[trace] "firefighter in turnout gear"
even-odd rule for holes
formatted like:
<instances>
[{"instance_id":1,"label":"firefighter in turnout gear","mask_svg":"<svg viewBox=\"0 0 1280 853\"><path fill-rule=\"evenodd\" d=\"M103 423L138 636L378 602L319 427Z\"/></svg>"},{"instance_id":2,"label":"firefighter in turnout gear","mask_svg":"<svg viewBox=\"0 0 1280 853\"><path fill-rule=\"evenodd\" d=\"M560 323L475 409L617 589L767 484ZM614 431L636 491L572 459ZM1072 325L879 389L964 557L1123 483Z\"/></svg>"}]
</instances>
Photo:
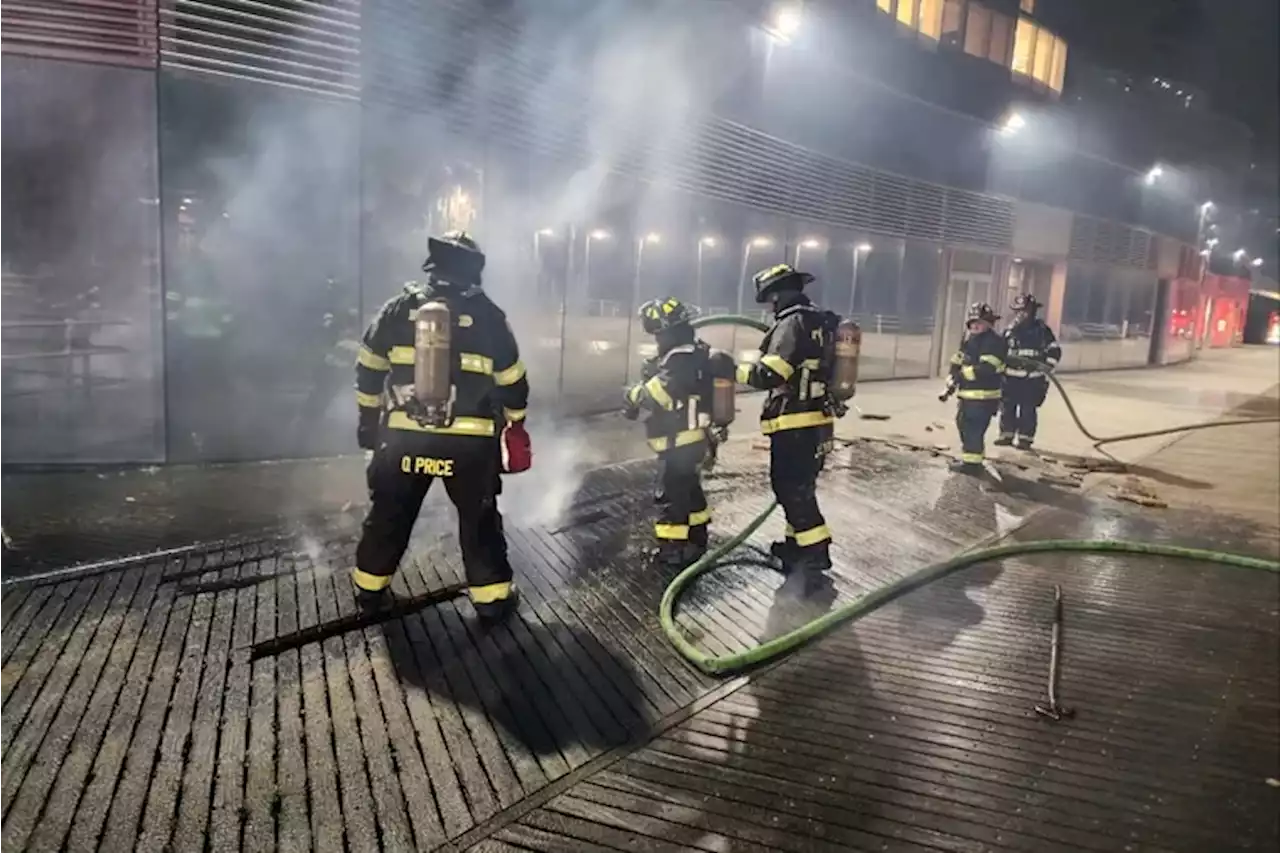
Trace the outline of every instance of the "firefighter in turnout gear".
<instances>
[{"instance_id":1,"label":"firefighter in turnout gear","mask_svg":"<svg viewBox=\"0 0 1280 853\"><path fill-rule=\"evenodd\" d=\"M1014 444L1021 450L1031 450L1038 425L1038 409L1047 397L1049 382L1040 366L1031 364L1027 360L1048 366L1052 371L1061 359L1061 349L1052 330L1037 315L1041 305L1031 294L1016 296L1011 306L1015 314L1013 323L1004 333L1008 354L1008 365L1005 375L1001 405L1000 435L994 443L1003 446Z\"/></svg>"},{"instance_id":2,"label":"firefighter in turnout gear","mask_svg":"<svg viewBox=\"0 0 1280 853\"><path fill-rule=\"evenodd\" d=\"M501 619L514 608L516 598L497 501L500 468L510 474L529 468L532 456L524 421L529 388L514 336L505 315L480 288L485 258L474 240L461 231L430 239L425 283L407 283L402 293L388 301L365 332L356 363L360 447L373 451L367 474L372 501L357 549L354 582L366 606L381 602L406 548L422 503L433 481L440 478L458 513L460 545L470 597L478 615L484 620Z\"/></svg>"},{"instance_id":3,"label":"firefighter in turnout gear","mask_svg":"<svg viewBox=\"0 0 1280 853\"><path fill-rule=\"evenodd\" d=\"M775 496L786 516L785 540L772 544L772 554L782 562L784 573L802 573L809 576L812 594L829 581L824 573L832 566L829 554L831 536L816 499L816 480L832 444L834 419L845 410L830 396L831 347L840 317L815 306L802 290L814 277L783 263L761 271L753 277L756 303L769 305L774 315L774 325L763 337L758 362L738 365L737 378L741 383L767 391L761 417L761 431L770 438L770 481Z\"/></svg>"},{"instance_id":4,"label":"firefighter in turnout gear","mask_svg":"<svg viewBox=\"0 0 1280 853\"><path fill-rule=\"evenodd\" d=\"M959 398L956 421L961 440L962 450L961 460L951 466L953 470L971 474L982 473L985 456L985 433L1000 404L1002 383L1006 368L1006 345L1004 339L991 328L998 317L986 303L975 303L969 309L966 320L966 334L959 350L951 358L947 389L940 399L945 400L953 394Z\"/></svg>"},{"instance_id":5,"label":"firefighter in turnout gear","mask_svg":"<svg viewBox=\"0 0 1280 853\"><path fill-rule=\"evenodd\" d=\"M624 415L633 420L647 410L646 431L650 447L657 452L661 463L661 488L658 496L659 514L654 530L658 545L658 559L667 566L683 569L707 551L710 515L700 476L703 464L733 417L733 359L726 353L716 351L694 336L691 311L678 299L670 298L646 302L638 311L645 332L656 337L658 356L645 364L642 381L626 390ZM717 392L728 387L728 411L717 410Z\"/></svg>"}]
</instances>

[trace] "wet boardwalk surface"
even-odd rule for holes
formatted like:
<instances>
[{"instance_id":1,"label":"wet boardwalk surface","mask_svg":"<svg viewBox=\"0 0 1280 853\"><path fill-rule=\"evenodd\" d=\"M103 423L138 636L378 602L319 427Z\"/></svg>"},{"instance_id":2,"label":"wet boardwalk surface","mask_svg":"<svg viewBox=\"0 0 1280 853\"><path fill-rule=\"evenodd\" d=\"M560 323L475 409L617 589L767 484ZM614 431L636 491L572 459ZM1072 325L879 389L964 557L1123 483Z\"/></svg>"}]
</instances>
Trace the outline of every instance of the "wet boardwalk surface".
<instances>
[{"instance_id":1,"label":"wet boardwalk surface","mask_svg":"<svg viewBox=\"0 0 1280 853\"><path fill-rule=\"evenodd\" d=\"M1044 556L975 567L919 590L750 678L709 679L682 662L660 636L655 611L667 578L645 562L653 466L631 463L592 475L567 518L553 527L514 526L508 531L524 597L518 619L481 631L464 600L446 600L400 618L341 632L357 611L346 576L355 544L348 519L303 537L281 536L142 562L123 570L6 586L3 599L3 843L6 850L493 850L1276 849L1280 733L1280 579L1271 574L1147 558ZM1021 539L1110 538L1171 542L1274 555L1275 532L1262 515L1212 513L1214 455L1233 452L1221 434L1187 437L1147 463L1178 462L1179 483L1205 483L1191 499L1158 511L1034 483L1029 473L1006 469L999 485L950 474L936 457L860 443L838 451L822 480L821 499L837 538L838 594L842 600L1004 532ZM694 586L679 619L707 651L727 653L806 620L831 602L798 606L754 551ZM710 482L716 529L729 534L767 503L763 454L740 445ZM459 581L456 547L429 516L393 588L406 600ZM1053 583L1061 583L1067 607L1062 697L1077 717L1056 724L1034 714L1045 693ZM1255 476L1275 478L1274 428L1259 455ZM760 547L782 531L776 517L755 538ZM290 635L319 625L322 637L299 645Z\"/></svg>"}]
</instances>

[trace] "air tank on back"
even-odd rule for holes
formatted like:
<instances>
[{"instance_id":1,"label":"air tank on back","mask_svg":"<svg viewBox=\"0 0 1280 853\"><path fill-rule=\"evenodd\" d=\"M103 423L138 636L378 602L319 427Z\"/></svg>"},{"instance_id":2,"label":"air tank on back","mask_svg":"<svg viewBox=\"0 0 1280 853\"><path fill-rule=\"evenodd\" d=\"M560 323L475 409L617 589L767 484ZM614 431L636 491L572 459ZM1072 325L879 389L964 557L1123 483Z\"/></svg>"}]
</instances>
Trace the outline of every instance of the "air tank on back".
<instances>
[{"instance_id":1,"label":"air tank on back","mask_svg":"<svg viewBox=\"0 0 1280 853\"><path fill-rule=\"evenodd\" d=\"M419 407L419 417L427 426L446 427L452 420L452 407L454 392L452 381L451 313L447 303L440 300L430 300L418 308L414 320L414 395Z\"/></svg>"},{"instance_id":2,"label":"air tank on back","mask_svg":"<svg viewBox=\"0 0 1280 853\"><path fill-rule=\"evenodd\" d=\"M733 358L729 353L719 350L713 349L709 356L710 371L712 378L712 392L710 410L711 424L716 427L727 427L733 422L736 412L736 383L735 378L736 366Z\"/></svg>"},{"instance_id":3,"label":"air tank on back","mask_svg":"<svg viewBox=\"0 0 1280 853\"><path fill-rule=\"evenodd\" d=\"M849 400L855 395L859 369L859 362L862 337L860 327L850 318L841 318L836 327L832 370L828 391L838 401L843 402Z\"/></svg>"}]
</instances>

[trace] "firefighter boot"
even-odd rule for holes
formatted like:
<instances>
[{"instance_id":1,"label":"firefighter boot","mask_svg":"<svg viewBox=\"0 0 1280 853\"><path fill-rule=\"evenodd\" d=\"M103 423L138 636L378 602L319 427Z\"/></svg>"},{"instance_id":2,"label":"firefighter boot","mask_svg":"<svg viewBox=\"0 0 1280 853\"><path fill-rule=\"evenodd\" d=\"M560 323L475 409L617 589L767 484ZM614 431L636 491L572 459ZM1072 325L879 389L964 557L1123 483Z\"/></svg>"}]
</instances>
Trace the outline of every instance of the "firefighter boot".
<instances>
[{"instance_id":1,"label":"firefighter boot","mask_svg":"<svg viewBox=\"0 0 1280 853\"><path fill-rule=\"evenodd\" d=\"M971 462L953 461L949 466L949 470L956 473L960 473L972 476L982 476L985 472L983 464Z\"/></svg>"},{"instance_id":2,"label":"firefighter boot","mask_svg":"<svg viewBox=\"0 0 1280 853\"><path fill-rule=\"evenodd\" d=\"M1033 439L1025 437L1018 437L1016 444L1017 449L1025 451L1031 451L1033 446Z\"/></svg>"},{"instance_id":3,"label":"firefighter boot","mask_svg":"<svg viewBox=\"0 0 1280 853\"><path fill-rule=\"evenodd\" d=\"M373 591L366 590L356 587L356 604L363 613L376 613L388 609L395 599L389 590Z\"/></svg>"},{"instance_id":4,"label":"firefighter boot","mask_svg":"<svg viewBox=\"0 0 1280 853\"><path fill-rule=\"evenodd\" d=\"M517 610L519 598L518 590L513 586L510 593L506 598L484 603L473 603L474 610L482 626L495 626L505 621Z\"/></svg>"},{"instance_id":5,"label":"firefighter boot","mask_svg":"<svg viewBox=\"0 0 1280 853\"><path fill-rule=\"evenodd\" d=\"M1010 446L1014 444L1015 436L1011 433L1006 433L1002 432L999 437L994 440L993 444L997 446Z\"/></svg>"},{"instance_id":6,"label":"firefighter boot","mask_svg":"<svg viewBox=\"0 0 1280 853\"><path fill-rule=\"evenodd\" d=\"M675 542L673 541L660 544L655 555L655 561L666 570L678 572L691 565L703 556L706 551L706 545L690 541Z\"/></svg>"}]
</instances>

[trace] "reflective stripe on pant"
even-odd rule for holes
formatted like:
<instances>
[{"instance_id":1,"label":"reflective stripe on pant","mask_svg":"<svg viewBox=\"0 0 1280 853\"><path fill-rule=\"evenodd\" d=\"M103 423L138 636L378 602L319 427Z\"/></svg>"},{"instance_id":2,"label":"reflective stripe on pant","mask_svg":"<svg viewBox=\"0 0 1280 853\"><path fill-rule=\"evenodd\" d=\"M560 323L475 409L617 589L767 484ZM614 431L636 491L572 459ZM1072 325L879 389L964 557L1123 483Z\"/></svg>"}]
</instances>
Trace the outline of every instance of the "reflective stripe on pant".
<instances>
[{"instance_id":1,"label":"reflective stripe on pant","mask_svg":"<svg viewBox=\"0 0 1280 853\"><path fill-rule=\"evenodd\" d=\"M831 426L777 431L770 435L770 481L774 493L785 514L788 540L795 540L797 558L809 568L823 569L831 567L828 552L830 536L816 498L816 479L824 463L818 451L831 436Z\"/></svg>"},{"instance_id":2,"label":"reflective stripe on pant","mask_svg":"<svg viewBox=\"0 0 1280 853\"><path fill-rule=\"evenodd\" d=\"M1048 380L1042 377L1026 378L1006 377L1003 389L1000 418L1000 426L1001 434L1010 438L1019 437L1029 440L1034 438L1038 427L1038 408L1046 400L1048 388Z\"/></svg>"},{"instance_id":3,"label":"reflective stripe on pant","mask_svg":"<svg viewBox=\"0 0 1280 853\"><path fill-rule=\"evenodd\" d=\"M692 542L705 545L707 541L707 526L710 517L700 478L700 467L706 448L704 443L676 447L660 454L661 474L661 487L658 499L659 515L655 527L655 536L661 541Z\"/></svg>"},{"instance_id":4,"label":"reflective stripe on pant","mask_svg":"<svg viewBox=\"0 0 1280 853\"><path fill-rule=\"evenodd\" d=\"M999 404L997 400L960 400L957 409L956 422L960 436L962 449L961 460L966 463L975 464L983 462L985 455L985 434L992 419L996 414Z\"/></svg>"},{"instance_id":5,"label":"reflective stripe on pant","mask_svg":"<svg viewBox=\"0 0 1280 853\"><path fill-rule=\"evenodd\" d=\"M491 601L509 597L512 574L495 493L498 481L492 438L392 436L376 451L366 473L371 500L356 553L355 585L363 590L377 591L388 586L408 545L420 508L436 475L430 471L450 470L451 476L439 476L458 512L459 539L467 581L473 594ZM438 460L452 461L452 466L442 466Z\"/></svg>"}]
</instances>

